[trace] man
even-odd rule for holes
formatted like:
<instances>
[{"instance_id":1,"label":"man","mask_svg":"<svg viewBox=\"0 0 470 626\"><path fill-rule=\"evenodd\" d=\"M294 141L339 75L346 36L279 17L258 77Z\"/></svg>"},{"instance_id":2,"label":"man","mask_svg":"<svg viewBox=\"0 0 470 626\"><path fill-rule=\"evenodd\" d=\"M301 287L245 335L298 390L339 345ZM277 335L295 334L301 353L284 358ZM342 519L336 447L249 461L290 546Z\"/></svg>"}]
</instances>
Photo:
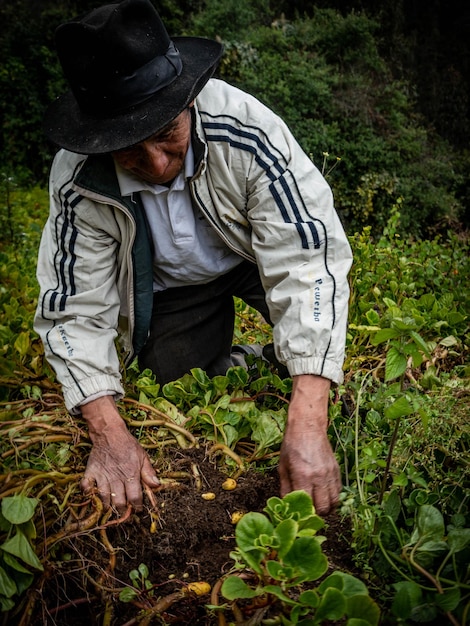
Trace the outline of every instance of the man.
<instances>
[{"instance_id":1,"label":"man","mask_svg":"<svg viewBox=\"0 0 470 626\"><path fill-rule=\"evenodd\" d=\"M341 484L339 468L327 437L327 412L330 384L342 381L348 293L347 275L351 262L350 248L334 209L330 188L291 135L285 124L256 99L212 77L223 50L216 41L187 37L170 39L150 0L125 0L104 6L58 28L56 40L58 54L71 90L52 104L45 117L45 134L62 148L56 156L50 176L51 212L43 234L38 263L38 278L41 288L35 324L44 342L46 354L61 383L67 408L87 421L93 446L81 486L87 493L96 486L105 504L123 510L129 502L138 510L142 508L142 483L152 487L159 482L146 454L127 429L115 403L123 394L115 342L118 330L130 357L137 354L141 367L151 367L161 383L180 377L192 367L201 367L211 375L223 374L232 363L233 295L256 307L272 323L276 356L293 378L293 388L279 464L282 494L300 488L312 495L318 513L325 514L337 504Z\"/></svg>"}]
</instances>

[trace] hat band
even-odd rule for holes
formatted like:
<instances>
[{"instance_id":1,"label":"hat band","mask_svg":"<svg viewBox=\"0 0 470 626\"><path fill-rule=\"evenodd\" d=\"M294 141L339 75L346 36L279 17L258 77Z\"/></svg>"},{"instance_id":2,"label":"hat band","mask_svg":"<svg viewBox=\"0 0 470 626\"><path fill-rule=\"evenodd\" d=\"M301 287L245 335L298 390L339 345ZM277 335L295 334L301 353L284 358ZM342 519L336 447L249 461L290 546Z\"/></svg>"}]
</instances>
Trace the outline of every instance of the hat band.
<instances>
[{"instance_id":1,"label":"hat band","mask_svg":"<svg viewBox=\"0 0 470 626\"><path fill-rule=\"evenodd\" d=\"M85 112L95 116L106 115L116 113L142 103L160 90L173 82L182 73L183 65L179 52L172 41L165 54L154 58L128 76L118 76L104 84L98 84L91 89L80 85L74 93L81 109Z\"/></svg>"}]
</instances>

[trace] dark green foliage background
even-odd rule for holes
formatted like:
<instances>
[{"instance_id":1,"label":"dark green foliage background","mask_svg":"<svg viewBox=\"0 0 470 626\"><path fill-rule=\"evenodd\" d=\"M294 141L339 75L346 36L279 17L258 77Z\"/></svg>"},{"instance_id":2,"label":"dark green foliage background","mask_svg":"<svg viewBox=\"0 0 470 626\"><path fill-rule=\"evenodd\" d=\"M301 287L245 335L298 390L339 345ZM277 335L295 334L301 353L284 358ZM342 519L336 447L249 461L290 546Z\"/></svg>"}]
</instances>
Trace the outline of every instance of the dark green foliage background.
<instances>
[{"instance_id":1,"label":"dark green foliage background","mask_svg":"<svg viewBox=\"0 0 470 626\"><path fill-rule=\"evenodd\" d=\"M452 0L416 1L324 0L315 3L302 0L154 0L171 34L195 34L222 39L226 49L218 75L259 97L285 119L303 147L327 177L334 190L337 208L350 233L369 223L377 233L382 230L397 199L403 198L401 228L407 233L425 237L451 228L461 230L468 219L469 193L469 41L470 5ZM66 89L53 47L55 26L100 4L99 0L12 0L0 2L0 170L20 184L44 184L55 148L46 142L40 124L47 104Z\"/></svg>"}]
</instances>

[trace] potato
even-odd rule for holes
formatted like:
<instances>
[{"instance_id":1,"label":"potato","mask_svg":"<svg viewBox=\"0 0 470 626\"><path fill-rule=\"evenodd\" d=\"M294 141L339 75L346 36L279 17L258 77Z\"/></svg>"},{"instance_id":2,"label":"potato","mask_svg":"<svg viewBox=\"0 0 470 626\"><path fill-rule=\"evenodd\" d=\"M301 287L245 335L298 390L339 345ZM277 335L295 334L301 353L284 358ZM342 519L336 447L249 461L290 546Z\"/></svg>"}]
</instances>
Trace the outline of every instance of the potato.
<instances>
[{"instance_id":1,"label":"potato","mask_svg":"<svg viewBox=\"0 0 470 626\"><path fill-rule=\"evenodd\" d=\"M202 596L207 594L211 592L211 587L209 583L202 581L197 582L193 582L188 584L186 588L187 591L195 593L198 596Z\"/></svg>"},{"instance_id":2,"label":"potato","mask_svg":"<svg viewBox=\"0 0 470 626\"><path fill-rule=\"evenodd\" d=\"M201 496L204 500L210 501L215 499L216 497L215 493L211 492L208 492L201 494Z\"/></svg>"},{"instance_id":3,"label":"potato","mask_svg":"<svg viewBox=\"0 0 470 626\"><path fill-rule=\"evenodd\" d=\"M237 485L237 483L234 479L230 478L227 478L223 483L221 488L227 491L230 491L235 489Z\"/></svg>"}]
</instances>

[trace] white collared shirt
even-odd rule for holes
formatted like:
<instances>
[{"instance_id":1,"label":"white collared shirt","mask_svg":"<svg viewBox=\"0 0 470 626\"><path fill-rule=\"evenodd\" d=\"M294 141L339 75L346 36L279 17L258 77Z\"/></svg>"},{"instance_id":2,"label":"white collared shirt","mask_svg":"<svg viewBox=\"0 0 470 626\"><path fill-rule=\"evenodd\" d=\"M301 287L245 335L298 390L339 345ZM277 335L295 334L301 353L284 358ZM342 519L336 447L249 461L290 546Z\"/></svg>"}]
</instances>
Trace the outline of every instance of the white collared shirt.
<instances>
[{"instance_id":1,"label":"white collared shirt","mask_svg":"<svg viewBox=\"0 0 470 626\"><path fill-rule=\"evenodd\" d=\"M231 270L243 260L224 243L200 212L193 209L188 182L194 173L194 153L190 144L185 160L183 169L169 187L147 183L115 163L116 171L122 196L130 196L134 193L140 193L154 245L154 291L160 291L172 287L207 283Z\"/></svg>"}]
</instances>

